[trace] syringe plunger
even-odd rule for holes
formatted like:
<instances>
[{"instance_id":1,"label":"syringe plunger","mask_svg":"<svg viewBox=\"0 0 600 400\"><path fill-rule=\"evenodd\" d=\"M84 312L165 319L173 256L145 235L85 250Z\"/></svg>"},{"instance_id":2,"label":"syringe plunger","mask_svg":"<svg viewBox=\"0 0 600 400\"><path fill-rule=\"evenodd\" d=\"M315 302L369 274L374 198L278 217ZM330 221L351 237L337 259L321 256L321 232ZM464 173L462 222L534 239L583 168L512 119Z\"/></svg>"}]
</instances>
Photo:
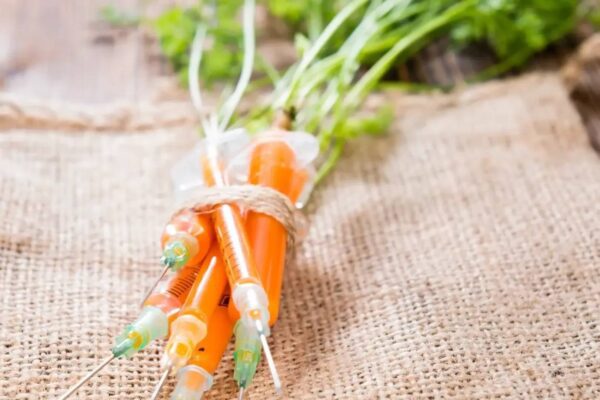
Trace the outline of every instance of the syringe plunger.
<instances>
[{"instance_id":1,"label":"syringe plunger","mask_svg":"<svg viewBox=\"0 0 600 400\"><path fill-rule=\"evenodd\" d=\"M176 371L186 365L198 344L206 336L207 330L207 324L194 315L189 314L178 317L172 324L172 334L167 344L162 361L163 366L168 364L172 366L173 370Z\"/></svg>"},{"instance_id":2,"label":"syringe plunger","mask_svg":"<svg viewBox=\"0 0 600 400\"><path fill-rule=\"evenodd\" d=\"M171 396L171 400L200 400L205 392L211 388L213 380L212 376L202 368L195 365L188 365L180 370L177 376L177 384Z\"/></svg>"}]
</instances>

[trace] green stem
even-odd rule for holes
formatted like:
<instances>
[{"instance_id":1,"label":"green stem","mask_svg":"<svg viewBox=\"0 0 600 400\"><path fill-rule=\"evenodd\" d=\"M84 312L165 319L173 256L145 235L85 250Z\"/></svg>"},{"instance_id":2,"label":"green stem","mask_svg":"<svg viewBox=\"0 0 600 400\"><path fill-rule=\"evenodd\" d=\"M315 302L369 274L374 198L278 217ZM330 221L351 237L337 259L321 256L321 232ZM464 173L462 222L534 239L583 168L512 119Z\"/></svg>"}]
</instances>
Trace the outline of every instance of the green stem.
<instances>
[{"instance_id":1,"label":"green stem","mask_svg":"<svg viewBox=\"0 0 600 400\"><path fill-rule=\"evenodd\" d=\"M322 180L325 177L329 174L341 156L344 147L345 141L339 140L332 149L325 162L321 166L317 172L315 179L315 186L319 184Z\"/></svg>"},{"instance_id":2,"label":"green stem","mask_svg":"<svg viewBox=\"0 0 600 400\"><path fill-rule=\"evenodd\" d=\"M369 43L363 51L363 56L367 57L372 55L381 53L388 50L393 46L404 36L409 33L412 28L412 24L407 25L399 27L388 34L384 37L377 41Z\"/></svg>"},{"instance_id":3,"label":"green stem","mask_svg":"<svg viewBox=\"0 0 600 400\"><path fill-rule=\"evenodd\" d=\"M375 89L385 91L387 90L392 91L399 91L411 93L425 93L442 92L446 92L451 88L447 87L438 85L423 83L401 81L397 81L391 82L385 81L378 84Z\"/></svg>"},{"instance_id":4,"label":"green stem","mask_svg":"<svg viewBox=\"0 0 600 400\"><path fill-rule=\"evenodd\" d=\"M312 116L305 124L306 128L310 133L320 123L331 110L339 108L341 99L352 83L360 64L361 57L369 41L377 37L391 25L399 22L414 14L414 10L408 8L412 0L387 0L374 7L369 8L364 16L362 21L355 29L340 50L329 61L332 71L325 71L310 83L301 85L305 92L309 92L320 83L326 79L330 80L327 88L316 106ZM338 73L332 79L333 69Z\"/></svg>"},{"instance_id":5,"label":"green stem","mask_svg":"<svg viewBox=\"0 0 600 400\"><path fill-rule=\"evenodd\" d=\"M490 79L498 76L503 74L507 72L518 65L521 65L532 54L530 50L526 48L526 50L519 52L515 53L510 57L501 62L491 66L478 73L472 78L467 80L471 83L478 82Z\"/></svg>"},{"instance_id":6,"label":"green stem","mask_svg":"<svg viewBox=\"0 0 600 400\"><path fill-rule=\"evenodd\" d=\"M275 102L275 108L286 107L290 107L296 90L304 72L322 50L327 43L335 33L352 14L359 8L365 4L368 0L354 0L353 2L345 6L333 19L327 26L317 40L304 56L295 70L287 90L282 97Z\"/></svg>"},{"instance_id":7,"label":"green stem","mask_svg":"<svg viewBox=\"0 0 600 400\"><path fill-rule=\"evenodd\" d=\"M346 98L346 104L348 108L353 108L357 106L390 68L399 55L413 46L413 44L430 34L449 24L455 20L461 18L473 5L475 1L466 1L450 8L446 12L424 24L418 26L410 33L395 44L359 81L350 91Z\"/></svg>"},{"instance_id":8,"label":"green stem","mask_svg":"<svg viewBox=\"0 0 600 400\"><path fill-rule=\"evenodd\" d=\"M265 59L263 55L259 54L256 54L257 70L264 72L271 83L275 86L281 78L279 71Z\"/></svg>"},{"instance_id":9,"label":"green stem","mask_svg":"<svg viewBox=\"0 0 600 400\"><path fill-rule=\"evenodd\" d=\"M248 86L245 92L250 93L258 89L264 88L268 86L271 86L273 82L272 78L268 76L263 76L263 77L255 79L252 80L248 85Z\"/></svg>"},{"instance_id":10,"label":"green stem","mask_svg":"<svg viewBox=\"0 0 600 400\"><path fill-rule=\"evenodd\" d=\"M298 99L300 103L316 88L326 80L329 79L344 62L344 54L336 53L316 63L304 74L305 76L302 81L301 89L299 92Z\"/></svg>"},{"instance_id":11,"label":"green stem","mask_svg":"<svg viewBox=\"0 0 600 400\"><path fill-rule=\"evenodd\" d=\"M322 130L319 135L320 144L322 149L329 148L331 141L335 137L335 133L341 129L344 122L347 118L360 104L368 94L378 83L383 76L393 64L398 57L410 50L414 50L415 45L422 44L424 38L436 31L450 24L454 21L466 15L475 3L475 0L463 2L448 9L442 14L432 19L427 23L423 24L419 24L406 36L397 42L357 83L349 92L344 101L336 111L329 125L329 129ZM328 172L327 168L324 173Z\"/></svg>"},{"instance_id":12,"label":"green stem","mask_svg":"<svg viewBox=\"0 0 600 400\"><path fill-rule=\"evenodd\" d=\"M317 39L319 34L322 30L323 25L322 0L310 0L310 8L308 17L307 28L309 38L313 41Z\"/></svg>"}]
</instances>

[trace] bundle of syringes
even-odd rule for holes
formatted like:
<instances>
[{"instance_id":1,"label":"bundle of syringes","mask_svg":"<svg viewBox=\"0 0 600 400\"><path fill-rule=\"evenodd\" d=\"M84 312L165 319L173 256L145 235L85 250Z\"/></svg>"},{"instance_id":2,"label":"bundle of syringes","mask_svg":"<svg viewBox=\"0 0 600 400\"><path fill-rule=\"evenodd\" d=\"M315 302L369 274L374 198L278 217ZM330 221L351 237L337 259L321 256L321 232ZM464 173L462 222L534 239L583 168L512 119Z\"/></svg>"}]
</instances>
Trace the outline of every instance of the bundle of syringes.
<instances>
[{"instance_id":1,"label":"bundle of syringes","mask_svg":"<svg viewBox=\"0 0 600 400\"><path fill-rule=\"evenodd\" d=\"M240 390L240 399L252 380L264 349L277 392L281 386L266 339L278 317L283 274L286 257L287 231L278 220L266 214L243 209L233 202L215 206L208 212L199 211L192 207L182 208L166 223L161 240L163 273L144 301L140 316L126 327L116 339L111 356L62 398L66 398L83 383L114 358L130 358L157 339L168 338L161 364L164 371L156 390L155 397L169 375L176 375L177 382L171 398L181 400L198 400L211 386L214 373L231 339L235 334L234 363L234 379ZM313 172L311 164L319 150L314 136L298 132L290 132L282 125L251 139L242 129L224 132L214 140L208 137L174 167L172 173L176 194L180 201L189 200L189 194L201 187L220 187L241 182L273 189L288 198L292 204L301 205L311 189Z\"/></svg>"},{"instance_id":2,"label":"bundle of syringes","mask_svg":"<svg viewBox=\"0 0 600 400\"><path fill-rule=\"evenodd\" d=\"M192 101L200 116L204 137L192 151L175 164L171 172L177 203L189 205L180 208L166 224L161 240L163 272L144 299L140 316L126 327L116 339L110 356L71 388L59 400L64 400L115 358L130 358L156 340L168 338L160 365L164 371L151 398L156 399L169 375L176 375L177 383L171 399L184 400L198 400L211 387L214 373L231 339L235 334L234 361L234 379L239 387L241 399L254 376L263 350L272 376L276 392L281 392L281 384L267 341L271 327L278 318L283 272L286 260L290 223L269 210L278 208L259 196L262 207L240 206L239 195L222 198L206 207L207 190L213 190L212 195L231 193L225 189L243 184L255 191L268 192L293 215L293 204L303 205L313 186L315 172L312 164L320 151L317 139L308 133L291 131L293 116L289 111L281 111L270 129L251 138L243 128L234 129L228 128L231 117L249 80L254 54L254 0L246 0L244 4L244 67L236 88L219 110L208 115L204 113L197 72L199 68L206 29L201 26L197 29L190 58L189 82Z\"/></svg>"},{"instance_id":3,"label":"bundle of syringes","mask_svg":"<svg viewBox=\"0 0 600 400\"><path fill-rule=\"evenodd\" d=\"M204 137L192 151L175 165L171 172L178 204L188 204L178 210L166 224L161 240L163 273L144 299L141 313L116 339L110 356L73 386L60 400L64 400L115 358L130 358L158 339L167 339L161 363L163 371L151 399L155 399L169 376L176 375L177 383L171 398L175 400L198 400L211 387L214 373L231 339L235 335L234 355L234 378L240 390L240 400L253 379L263 350L272 376L276 392L281 392L281 384L267 341L272 326L278 318L284 266L293 224L269 210L286 208L292 216L294 205L301 207L310 195L315 177L313 163L320 152L317 137L307 133L292 131L293 108L282 107L270 128L250 138L243 128L231 129L228 124L250 78L254 53L254 0L244 0L244 67L235 89L219 109L207 115L204 111L199 87L198 74L206 28L199 26L192 47L188 80L193 104L199 113ZM240 188L251 189L261 206L253 207L252 201L240 204L240 195L225 189ZM206 191L221 195L221 200L206 207ZM261 193L270 198L275 205L260 197Z\"/></svg>"}]
</instances>

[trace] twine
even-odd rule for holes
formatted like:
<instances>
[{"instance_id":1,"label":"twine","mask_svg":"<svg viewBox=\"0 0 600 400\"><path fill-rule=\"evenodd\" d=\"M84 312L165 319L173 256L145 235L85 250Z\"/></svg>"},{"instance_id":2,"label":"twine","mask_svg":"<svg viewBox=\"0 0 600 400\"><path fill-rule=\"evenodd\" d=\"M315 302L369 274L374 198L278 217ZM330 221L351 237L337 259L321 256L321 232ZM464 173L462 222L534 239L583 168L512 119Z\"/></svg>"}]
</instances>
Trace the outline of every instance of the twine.
<instances>
[{"instance_id":1,"label":"twine","mask_svg":"<svg viewBox=\"0 0 600 400\"><path fill-rule=\"evenodd\" d=\"M248 185L234 185L223 187L206 187L195 189L189 196L195 200L185 202L181 209L191 209L198 213L211 213L216 207L229 204L235 204L246 210L267 215L275 219L283 226L287 233L286 244L286 264L292 259L297 236L297 225L299 214L290 199L274 189L262 186L246 184Z\"/></svg>"}]
</instances>

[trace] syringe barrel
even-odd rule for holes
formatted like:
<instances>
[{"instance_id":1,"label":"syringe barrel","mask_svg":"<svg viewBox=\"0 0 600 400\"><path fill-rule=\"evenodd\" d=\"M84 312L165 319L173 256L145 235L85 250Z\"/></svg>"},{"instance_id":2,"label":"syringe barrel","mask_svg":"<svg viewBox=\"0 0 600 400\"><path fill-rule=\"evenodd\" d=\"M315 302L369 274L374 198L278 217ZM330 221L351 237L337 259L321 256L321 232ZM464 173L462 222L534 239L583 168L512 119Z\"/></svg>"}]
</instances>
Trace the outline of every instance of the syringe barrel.
<instances>
[{"instance_id":1,"label":"syringe barrel","mask_svg":"<svg viewBox=\"0 0 600 400\"><path fill-rule=\"evenodd\" d=\"M189 292L200 269L200 264L187 266L173 275L164 278L144 304L142 312L134 322L128 325L116 339L116 343L112 350L114 355L118 357L130 357L146 347L151 341L167 336L171 325Z\"/></svg>"},{"instance_id":2,"label":"syringe barrel","mask_svg":"<svg viewBox=\"0 0 600 400\"><path fill-rule=\"evenodd\" d=\"M204 182L208 187L222 187L227 184L225 176L223 172L225 166L216 153L215 149L210 148L210 146L207 146L207 152L201 158L201 163L202 171Z\"/></svg>"},{"instance_id":3,"label":"syringe barrel","mask_svg":"<svg viewBox=\"0 0 600 400\"><path fill-rule=\"evenodd\" d=\"M218 305L222 295L227 285L227 278L224 261L218 246L215 242L204 259L199 274L196 278L182 307L180 315L193 314L203 320L207 323Z\"/></svg>"},{"instance_id":4,"label":"syringe barrel","mask_svg":"<svg viewBox=\"0 0 600 400\"><path fill-rule=\"evenodd\" d=\"M166 277L161 281L157 287L144 303L144 306L150 306L159 308L169 316L170 322L175 317L182 307L201 269L202 263L187 266L174 274Z\"/></svg>"},{"instance_id":5,"label":"syringe barrel","mask_svg":"<svg viewBox=\"0 0 600 400\"><path fill-rule=\"evenodd\" d=\"M268 294L268 304L270 317L269 326L273 325L278 318L281 291L286 255L287 233L284 227L275 219L267 215L249 211L246 218L246 229L248 233L248 237L264 288ZM298 168L294 151L287 143L279 139L279 136L285 135L285 131L276 130L266 133L264 138L259 140L251 152L248 179L248 183L272 188L287 196L293 203L302 192L302 187L308 178L305 170ZM230 314L232 318L239 318L239 314L230 305Z\"/></svg>"},{"instance_id":6,"label":"syringe barrel","mask_svg":"<svg viewBox=\"0 0 600 400\"><path fill-rule=\"evenodd\" d=\"M203 369L211 374L214 374L231 339L235 322L230 319L228 311L228 305L230 301L230 294L227 288L221 298L218 306L208 324L208 332L205 338L201 341L187 365L195 365Z\"/></svg>"},{"instance_id":7,"label":"syringe barrel","mask_svg":"<svg viewBox=\"0 0 600 400\"><path fill-rule=\"evenodd\" d=\"M261 284L260 276L247 238L241 216L238 207L231 205L222 205L213 214L213 218L217 240L224 258L229 283L233 290L239 285L247 283Z\"/></svg>"},{"instance_id":8,"label":"syringe barrel","mask_svg":"<svg viewBox=\"0 0 600 400\"><path fill-rule=\"evenodd\" d=\"M169 261L172 266L171 268L175 271L186 265L193 265L202 261L209 249L213 238L212 222L209 216L199 214L190 209L183 209L173 216L169 222L165 227L161 239L161 246L163 250L163 256Z\"/></svg>"},{"instance_id":9,"label":"syringe barrel","mask_svg":"<svg viewBox=\"0 0 600 400\"><path fill-rule=\"evenodd\" d=\"M209 389L212 382L212 376L215 372L227 348L232 336L234 323L229 317L227 308L231 297L227 288L221 298L218 306L209 322L207 335L200 343L185 367L182 368L177 375L178 382L175 390L171 398L173 400L198 400L202 397L203 393Z\"/></svg>"},{"instance_id":10,"label":"syringe barrel","mask_svg":"<svg viewBox=\"0 0 600 400\"><path fill-rule=\"evenodd\" d=\"M205 259L200 272L179 314L172 324L172 332L166 347L163 363L172 365L175 370L182 367L188 362L194 351L207 334L209 321L218 305L227 285L227 278L225 272L225 267L218 246L214 244Z\"/></svg>"},{"instance_id":11,"label":"syringe barrel","mask_svg":"<svg viewBox=\"0 0 600 400\"><path fill-rule=\"evenodd\" d=\"M232 292L239 284L250 283L261 285L260 276L247 237L240 211L236 205L220 205L211 214L217 241L224 259L228 279ZM215 153L210 151L201 159L204 181L207 186L220 187L226 185L222 164Z\"/></svg>"}]
</instances>

